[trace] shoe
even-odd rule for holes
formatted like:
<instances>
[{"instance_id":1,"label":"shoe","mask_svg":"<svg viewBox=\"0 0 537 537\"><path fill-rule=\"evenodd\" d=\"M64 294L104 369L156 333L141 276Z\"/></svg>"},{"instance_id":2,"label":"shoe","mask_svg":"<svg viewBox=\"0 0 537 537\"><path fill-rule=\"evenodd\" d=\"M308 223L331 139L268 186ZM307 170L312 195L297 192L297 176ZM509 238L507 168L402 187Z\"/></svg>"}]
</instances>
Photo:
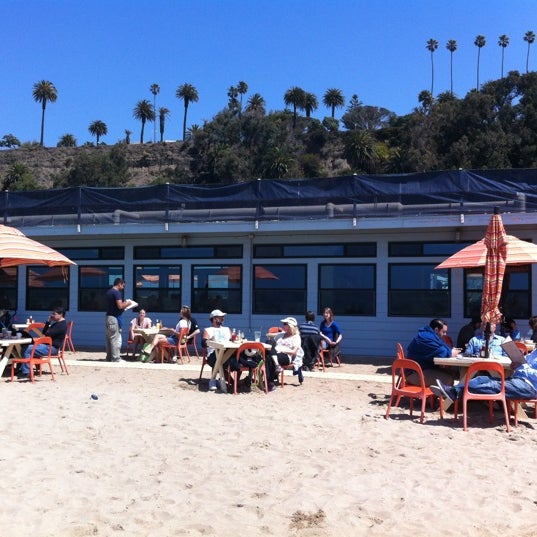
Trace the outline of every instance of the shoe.
<instances>
[{"instance_id":1,"label":"shoe","mask_svg":"<svg viewBox=\"0 0 537 537\"><path fill-rule=\"evenodd\" d=\"M269 383L268 386L268 391L271 392L275 391L277 388L274 383Z\"/></svg>"},{"instance_id":2,"label":"shoe","mask_svg":"<svg viewBox=\"0 0 537 537\"><path fill-rule=\"evenodd\" d=\"M28 373L24 373L21 372L17 373L17 379L28 379L30 378L30 374Z\"/></svg>"},{"instance_id":3,"label":"shoe","mask_svg":"<svg viewBox=\"0 0 537 537\"><path fill-rule=\"evenodd\" d=\"M216 379L212 380L209 380L209 391L216 391L217 389L218 384Z\"/></svg>"},{"instance_id":4,"label":"shoe","mask_svg":"<svg viewBox=\"0 0 537 537\"><path fill-rule=\"evenodd\" d=\"M244 387L244 391L248 393L251 392L251 385L252 381L251 377L247 376L242 382L242 383Z\"/></svg>"},{"instance_id":5,"label":"shoe","mask_svg":"<svg viewBox=\"0 0 537 537\"><path fill-rule=\"evenodd\" d=\"M430 388L433 393L440 398L444 399L444 409L446 410L453 404L454 400L449 392L449 387L444 385L437 379L437 385L431 385Z\"/></svg>"},{"instance_id":6,"label":"shoe","mask_svg":"<svg viewBox=\"0 0 537 537\"><path fill-rule=\"evenodd\" d=\"M112 363L126 363L126 361L120 358L121 359L115 360L111 360Z\"/></svg>"}]
</instances>

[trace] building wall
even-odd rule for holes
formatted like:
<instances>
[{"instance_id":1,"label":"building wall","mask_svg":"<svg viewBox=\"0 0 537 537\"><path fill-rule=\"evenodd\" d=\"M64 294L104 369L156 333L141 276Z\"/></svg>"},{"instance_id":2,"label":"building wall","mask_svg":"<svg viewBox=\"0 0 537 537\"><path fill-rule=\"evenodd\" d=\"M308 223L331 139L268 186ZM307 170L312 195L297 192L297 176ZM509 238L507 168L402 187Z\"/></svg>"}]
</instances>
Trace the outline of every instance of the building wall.
<instances>
[{"instance_id":1,"label":"building wall","mask_svg":"<svg viewBox=\"0 0 537 537\"><path fill-rule=\"evenodd\" d=\"M317 304L318 263L372 262L376 264L376 317L335 315L344 333L343 356L394 356L395 344L399 340L406 347L418 328L429 322L430 317L388 317L388 265L392 262L420 262L417 258L388 258L388 243L392 241L475 241L483 237L490 215L470 215L463 219L456 217L417 217L411 218L317 221L276 222L253 226L245 223L195 224L168 227L131 225L100 225L79 230L68 228L20 228L24 233L55 248L121 245L125 247L125 278L127 282L125 298L130 298L132 291L134 259L133 248L140 245L177 245L184 239L191 245L226 243L242 244L244 254L243 265L243 314L229 315L226 321L228 326L243 330L248 335L259 329L265 331L271 326L278 325L282 316L251 315L251 283L252 244L327 243L342 241L368 242L373 241L377 244L377 258L331 258L262 260L267 263L306 263L308 268L307 306L317 313L325 304ZM70 310L67 316L75 321L74 336L75 344L104 348L104 312L78 312L78 267L72 267L70 273ZM451 315L447 320L450 335L455 339L460 327L468 321L463 315L463 271L459 269L451 273ZM504 222L510 234L537 242L536 216L531 215L504 215ZM210 263L214 260L156 260L157 264L179 263L183 264L182 304L190 304L190 268L192 264ZM37 320L44 319L49 312L25 311L25 293L26 267L21 267L19 274L19 319L31 314ZM161 319L166 326L174 326L179 315L149 311L149 317ZM208 311L192 312L202 327L208 325ZM445 257L428 257L420 261L440 263ZM536 286L532 285L532 304L536 303ZM78 264L111 264L105 261L91 261ZM134 314L128 311L124 316L127 325ZM526 330L526 320L519 320L520 329ZM533 283L537 275L534 267L531 272Z\"/></svg>"}]
</instances>

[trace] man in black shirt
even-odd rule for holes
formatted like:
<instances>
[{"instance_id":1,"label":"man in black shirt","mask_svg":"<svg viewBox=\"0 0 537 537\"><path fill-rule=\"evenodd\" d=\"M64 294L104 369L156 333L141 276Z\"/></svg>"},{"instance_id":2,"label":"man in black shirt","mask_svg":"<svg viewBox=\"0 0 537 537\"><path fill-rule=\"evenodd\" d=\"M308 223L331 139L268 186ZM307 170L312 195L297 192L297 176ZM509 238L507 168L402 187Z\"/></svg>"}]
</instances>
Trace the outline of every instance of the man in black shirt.
<instances>
[{"instance_id":1,"label":"man in black shirt","mask_svg":"<svg viewBox=\"0 0 537 537\"><path fill-rule=\"evenodd\" d=\"M42 330L43 336L47 336L51 338L52 342L52 356L57 355L62 348L67 330L67 324L65 318L65 310L60 306L54 307ZM41 344L36 346L34 353L36 357L48 355L49 345ZM29 378L29 363L21 363L17 377L20 378ZM27 347L24 353L24 358L29 358L34 347L33 343Z\"/></svg>"}]
</instances>

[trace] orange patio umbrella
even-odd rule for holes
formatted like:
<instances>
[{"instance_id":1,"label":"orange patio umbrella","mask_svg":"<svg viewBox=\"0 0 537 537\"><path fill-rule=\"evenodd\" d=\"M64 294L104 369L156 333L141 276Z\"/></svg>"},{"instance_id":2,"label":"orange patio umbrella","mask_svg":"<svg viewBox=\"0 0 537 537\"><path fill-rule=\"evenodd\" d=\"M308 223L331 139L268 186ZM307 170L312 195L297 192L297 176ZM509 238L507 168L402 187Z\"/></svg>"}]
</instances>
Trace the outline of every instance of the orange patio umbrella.
<instances>
[{"instance_id":1,"label":"orange patio umbrella","mask_svg":"<svg viewBox=\"0 0 537 537\"><path fill-rule=\"evenodd\" d=\"M0 225L0 268L22 265L36 265L59 266L74 265L75 263L59 252L45 245L27 237L20 231L12 227Z\"/></svg>"},{"instance_id":2,"label":"orange patio umbrella","mask_svg":"<svg viewBox=\"0 0 537 537\"><path fill-rule=\"evenodd\" d=\"M488 330L490 330L488 323L496 323L500 321L502 316L498 306L500 301L507 259L507 242L505 229L498 209L495 208L493 216L488 226L484 240L487 250L485 265L484 282L482 297L481 317L483 322L487 323Z\"/></svg>"},{"instance_id":3,"label":"orange patio umbrella","mask_svg":"<svg viewBox=\"0 0 537 537\"><path fill-rule=\"evenodd\" d=\"M486 263L487 249L484 238L458 251L434 268L436 269L459 268L467 268L484 267ZM524 265L537 263L537 245L520 239L510 235L505 235L506 245L506 265Z\"/></svg>"}]
</instances>

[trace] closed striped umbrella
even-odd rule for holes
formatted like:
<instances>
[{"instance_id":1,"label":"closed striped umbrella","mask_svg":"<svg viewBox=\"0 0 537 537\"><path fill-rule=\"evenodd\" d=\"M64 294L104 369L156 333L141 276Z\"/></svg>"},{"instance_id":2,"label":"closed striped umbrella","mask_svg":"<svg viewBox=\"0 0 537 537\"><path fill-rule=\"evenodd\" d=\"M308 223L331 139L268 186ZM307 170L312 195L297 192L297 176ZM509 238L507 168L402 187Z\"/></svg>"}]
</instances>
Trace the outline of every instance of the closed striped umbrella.
<instances>
[{"instance_id":1,"label":"closed striped umbrella","mask_svg":"<svg viewBox=\"0 0 537 537\"><path fill-rule=\"evenodd\" d=\"M22 265L36 265L59 266L71 265L75 263L59 252L41 243L29 238L17 229L8 226L0 225L0 267L8 267Z\"/></svg>"},{"instance_id":2,"label":"closed striped umbrella","mask_svg":"<svg viewBox=\"0 0 537 537\"><path fill-rule=\"evenodd\" d=\"M484 282L482 298L481 316L483 323L498 323L501 319L502 315L498 307L500 301L507 259L507 241L505 229L499 212L496 208L494 214L488 226L484 241L487 250L485 263Z\"/></svg>"}]
</instances>

